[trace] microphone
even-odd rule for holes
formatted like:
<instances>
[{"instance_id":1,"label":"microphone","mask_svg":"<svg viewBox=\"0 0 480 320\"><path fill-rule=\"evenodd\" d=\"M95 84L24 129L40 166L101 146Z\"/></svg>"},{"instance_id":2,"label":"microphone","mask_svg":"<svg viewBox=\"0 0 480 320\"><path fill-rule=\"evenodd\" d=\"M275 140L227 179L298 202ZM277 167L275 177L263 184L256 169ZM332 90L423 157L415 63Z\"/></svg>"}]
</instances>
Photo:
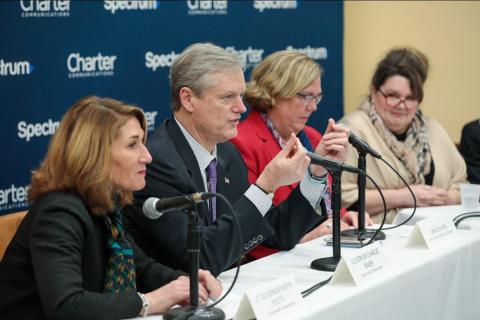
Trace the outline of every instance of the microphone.
<instances>
[{"instance_id":1,"label":"microphone","mask_svg":"<svg viewBox=\"0 0 480 320\"><path fill-rule=\"evenodd\" d=\"M324 167L326 169L330 171L345 171L353 173L361 174L365 174L365 172L361 170L356 167L346 164L343 162L337 161L335 160L322 157L312 152L308 151L307 152L307 156L311 159L311 163L315 165L320 165Z\"/></svg>"},{"instance_id":2,"label":"microphone","mask_svg":"<svg viewBox=\"0 0 480 320\"><path fill-rule=\"evenodd\" d=\"M378 152L373 149L363 140L357 136L352 132L351 133L350 131L348 140L351 145L356 148L358 152L364 152L368 153L372 156L379 159L382 157Z\"/></svg>"},{"instance_id":3,"label":"microphone","mask_svg":"<svg viewBox=\"0 0 480 320\"><path fill-rule=\"evenodd\" d=\"M212 193L201 192L187 195L172 197L161 199L153 197L148 198L144 203L142 208L144 213L148 218L152 219L156 219L160 217L165 213L176 210L181 210L191 208L194 204L202 202L216 196Z\"/></svg>"}]
</instances>

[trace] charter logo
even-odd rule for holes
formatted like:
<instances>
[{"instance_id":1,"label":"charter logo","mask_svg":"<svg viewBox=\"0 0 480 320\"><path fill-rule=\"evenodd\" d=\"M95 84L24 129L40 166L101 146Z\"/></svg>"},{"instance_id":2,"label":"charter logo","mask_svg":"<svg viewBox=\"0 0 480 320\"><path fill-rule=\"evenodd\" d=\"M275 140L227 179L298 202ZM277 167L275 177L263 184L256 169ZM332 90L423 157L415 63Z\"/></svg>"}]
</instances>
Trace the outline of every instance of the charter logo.
<instances>
[{"instance_id":1,"label":"charter logo","mask_svg":"<svg viewBox=\"0 0 480 320\"><path fill-rule=\"evenodd\" d=\"M308 46L304 48L295 48L291 46L287 46L286 50L292 50L301 52L305 54L311 58L315 60L324 60L328 58L328 52L327 48L323 47L314 47Z\"/></svg>"},{"instance_id":2,"label":"charter logo","mask_svg":"<svg viewBox=\"0 0 480 320\"><path fill-rule=\"evenodd\" d=\"M147 124L147 131L153 131L155 128L155 123L156 117L158 113L157 111L149 111L151 112L144 111L145 115Z\"/></svg>"},{"instance_id":3,"label":"charter logo","mask_svg":"<svg viewBox=\"0 0 480 320\"><path fill-rule=\"evenodd\" d=\"M7 62L2 59L0 59L0 76L8 76L25 75L29 75L34 70L33 66L30 62L26 61L21 61Z\"/></svg>"},{"instance_id":4,"label":"charter logo","mask_svg":"<svg viewBox=\"0 0 480 320\"><path fill-rule=\"evenodd\" d=\"M28 142L35 137L50 136L54 134L59 125L59 121L52 121L52 119L48 119L46 122L40 123L28 123L24 121L18 122L17 126L18 132L18 136L20 139L24 139Z\"/></svg>"},{"instance_id":5,"label":"charter logo","mask_svg":"<svg viewBox=\"0 0 480 320\"><path fill-rule=\"evenodd\" d=\"M20 6L22 11L21 16L24 18L38 17L42 18L44 17L48 18L53 17L70 17L70 0L19 0Z\"/></svg>"},{"instance_id":6,"label":"charter logo","mask_svg":"<svg viewBox=\"0 0 480 320\"><path fill-rule=\"evenodd\" d=\"M5 189L0 189L0 210L4 210L21 209L28 207L27 197L29 186L22 186L16 187L13 183L9 188Z\"/></svg>"},{"instance_id":7,"label":"charter logo","mask_svg":"<svg viewBox=\"0 0 480 320\"><path fill-rule=\"evenodd\" d=\"M262 13L265 10L278 9L282 10L295 9L297 8L297 1L295 0L276 0L278 1L272 0L255 0L253 4L254 8Z\"/></svg>"},{"instance_id":8,"label":"charter logo","mask_svg":"<svg viewBox=\"0 0 480 320\"><path fill-rule=\"evenodd\" d=\"M187 0L188 12L189 15L226 15L228 7L228 0Z\"/></svg>"},{"instance_id":9,"label":"charter logo","mask_svg":"<svg viewBox=\"0 0 480 320\"><path fill-rule=\"evenodd\" d=\"M170 68L173 63L173 62L179 54L178 54L173 51L169 53L165 54L154 54L153 52L149 51L145 53L145 63L146 67L153 70L154 71L159 68Z\"/></svg>"},{"instance_id":10,"label":"charter logo","mask_svg":"<svg viewBox=\"0 0 480 320\"><path fill-rule=\"evenodd\" d=\"M78 53L71 53L67 59L68 77L71 78L99 77L104 76L114 76L114 64L117 57L116 55L109 56L99 53L95 56L81 56L81 54L77 52Z\"/></svg>"},{"instance_id":11,"label":"charter logo","mask_svg":"<svg viewBox=\"0 0 480 320\"><path fill-rule=\"evenodd\" d=\"M228 51L236 55L242 60L245 67L245 68L249 68L254 66L259 63L262 59L264 51L264 49L255 49L250 46L246 49L242 50L243 49L238 49L238 50L234 47L232 46L231 46L224 48Z\"/></svg>"},{"instance_id":12,"label":"charter logo","mask_svg":"<svg viewBox=\"0 0 480 320\"><path fill-rule=\"evenodd\" d=\"M159 6L159 1L153 0L149 0L141 1L139 0L135 1L109 0L105 0L104 3L104 9L111 12L114 15L116 11L123 10L156 10Z\"/></svg>"}]
</instances>

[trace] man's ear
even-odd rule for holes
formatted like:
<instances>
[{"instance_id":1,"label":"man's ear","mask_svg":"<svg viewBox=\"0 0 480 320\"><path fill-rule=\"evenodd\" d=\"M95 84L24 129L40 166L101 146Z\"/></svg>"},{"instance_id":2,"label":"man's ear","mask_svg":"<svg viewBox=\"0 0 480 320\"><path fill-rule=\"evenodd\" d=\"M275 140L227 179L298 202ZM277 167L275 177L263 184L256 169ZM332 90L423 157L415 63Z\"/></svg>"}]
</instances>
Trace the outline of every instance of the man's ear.
<instances>
[{"instance_id":1,"label":"man's ear","mask_svg":"<svg viewBox=\"0 0 480 320\"><path fill-rule=\"evenodd\" d=\"M194 110L194 101L196 97L191 89L187 87L182 87L179 92L179 97L181 105L189 112L193 112Z\"/></svg>"}]
</instances>

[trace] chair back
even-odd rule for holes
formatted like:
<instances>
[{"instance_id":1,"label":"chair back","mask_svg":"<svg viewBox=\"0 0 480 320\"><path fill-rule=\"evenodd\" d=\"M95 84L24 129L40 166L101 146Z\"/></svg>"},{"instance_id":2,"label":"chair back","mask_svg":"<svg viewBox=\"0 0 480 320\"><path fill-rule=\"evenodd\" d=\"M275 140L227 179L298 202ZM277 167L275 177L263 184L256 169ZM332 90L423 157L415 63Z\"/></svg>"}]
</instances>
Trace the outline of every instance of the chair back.
<instances>
[{"instance_id":1,"label":"chair back","mask_svg":"<svg viewBox=\"0 0 480 320\"><path fill-rule=\"evenodd\" d=\"M27 211L20 211L22 212L13 213L0 216L0 262L2 259L5 251L16 232L21 222L26 215Z\"/></svg>"}]
</instances>

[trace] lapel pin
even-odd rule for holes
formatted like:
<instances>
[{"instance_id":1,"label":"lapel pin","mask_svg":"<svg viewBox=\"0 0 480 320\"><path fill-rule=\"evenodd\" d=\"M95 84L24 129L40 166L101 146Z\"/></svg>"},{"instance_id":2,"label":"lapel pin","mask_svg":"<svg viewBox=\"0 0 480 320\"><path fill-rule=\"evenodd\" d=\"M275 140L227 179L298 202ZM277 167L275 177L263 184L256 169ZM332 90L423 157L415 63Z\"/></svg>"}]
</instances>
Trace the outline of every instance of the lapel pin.
<instances>
[{"instance_id":1,"label":"lapel pin","mask_svg":"<svg viewBox=\"0 0 480 320\"><path fill-rule=\"evenodd\" d=\"M230 184L230 182L229 178L225 177L224 176L224 180L226 184Z\"/></svg>"}]
</instances>

